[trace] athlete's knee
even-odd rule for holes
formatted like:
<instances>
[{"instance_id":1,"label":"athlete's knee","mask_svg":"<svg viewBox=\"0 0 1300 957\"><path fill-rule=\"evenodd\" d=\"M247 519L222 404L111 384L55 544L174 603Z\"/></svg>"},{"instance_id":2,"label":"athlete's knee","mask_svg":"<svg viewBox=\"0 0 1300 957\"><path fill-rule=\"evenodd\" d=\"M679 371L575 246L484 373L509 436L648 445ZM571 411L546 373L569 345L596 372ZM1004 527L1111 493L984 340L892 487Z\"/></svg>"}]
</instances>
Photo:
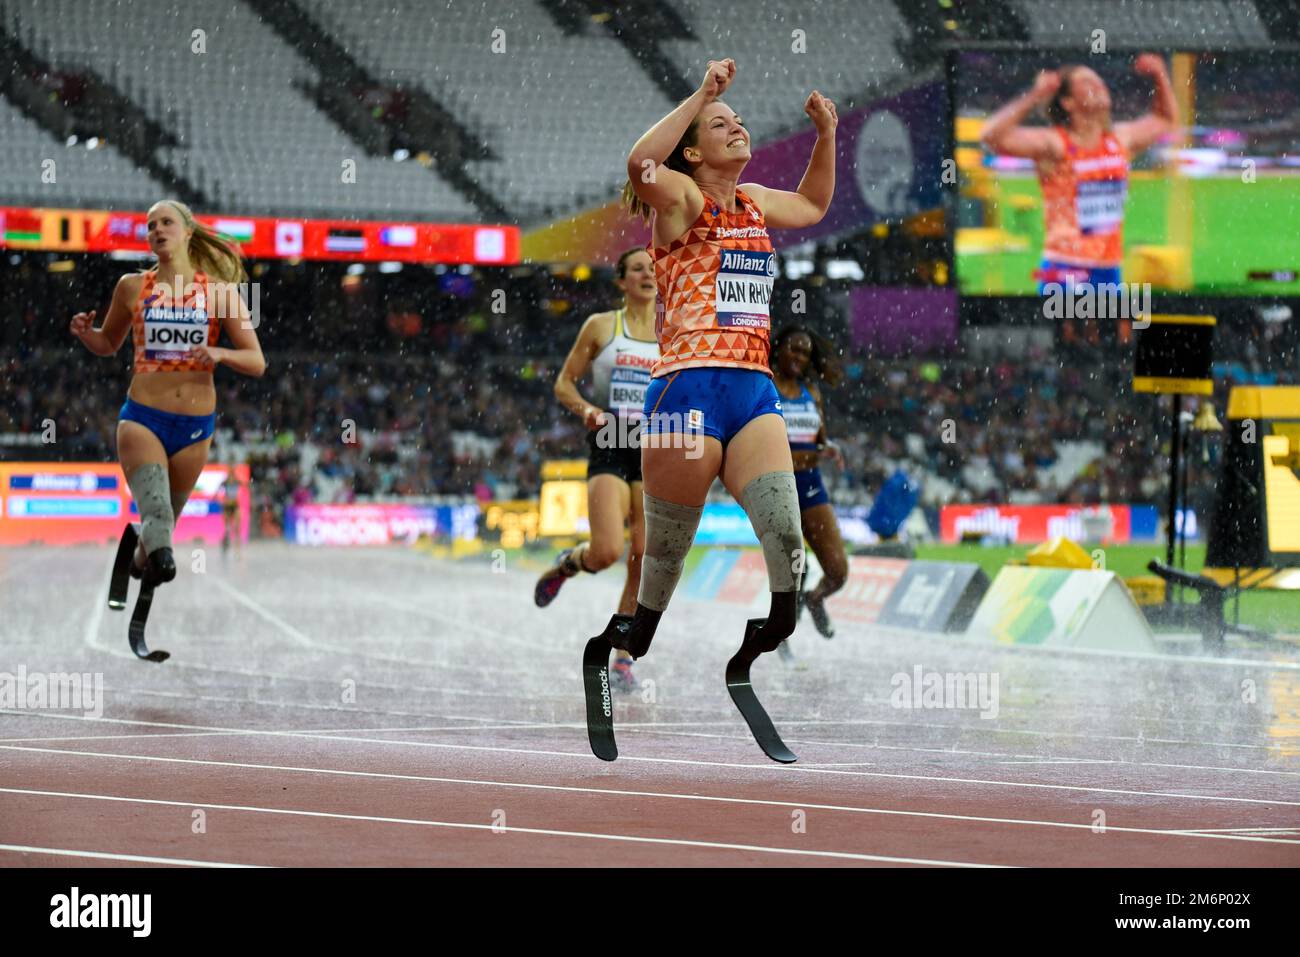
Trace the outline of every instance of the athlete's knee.
<instances>
[{"instance_id":1,"label":"athlete's knee","mask_svg":"<svg viewBox=\"0 0 1300 957\"><path fill-rule=\"evenodd\" d=\"M774 471L759 476L751 481L742 492L741 502L762 545L771 589L774 593L798 591L803 562L803 539L797 490L792 472Z\"/></svg>"},{"instance_id":2,"label":"athlete's knee","mask_svg":"<svg viewBox=\"0 0 1300 957\"><path fill-rule=\"evenodd\" d=\"M593 541L585 551L582 562L585 569L591 572L598 572L616 563L621 556L621 548L608 543L598 543Z\"/></svg>"},{"instance_id":3,"label":"athlete's knee","mask_svg":"<svg viewBox=\"0 0 1300 957\"><path fill-rule=\"evenodd\" d=\"M140 540L147 555L160 548L172 546L172 530L175 523L175 511L173 507L167 472L160 463L146 463L133 470L127 480L141 518Z\"/></svg>"},{"instance_id":4,"label":"athlete's knee","mask_svg":"<svg viewBox=\"0 0 1300 957\"><path fill-rule=\"evenodd\" d=\"M693 542L703 509L699 506L686 506L668 502L646 494L645 499L646 527L646 542L641 564L639 603L649 609L661 612L665 609L679 580L685 559Z\"/></svg>"},{"instance_id":5,"label":"athlete's knee","mask_svg":"<svg viewBox=\"0 0 1300 957\"><path fill-rule=\"evenodd\" d=\"M823 564L823 576L817 587L822 595L828 595L838 591L845 585L848 575L848 567L847 560L842 556Z\"/></svg>"}]
</instances>

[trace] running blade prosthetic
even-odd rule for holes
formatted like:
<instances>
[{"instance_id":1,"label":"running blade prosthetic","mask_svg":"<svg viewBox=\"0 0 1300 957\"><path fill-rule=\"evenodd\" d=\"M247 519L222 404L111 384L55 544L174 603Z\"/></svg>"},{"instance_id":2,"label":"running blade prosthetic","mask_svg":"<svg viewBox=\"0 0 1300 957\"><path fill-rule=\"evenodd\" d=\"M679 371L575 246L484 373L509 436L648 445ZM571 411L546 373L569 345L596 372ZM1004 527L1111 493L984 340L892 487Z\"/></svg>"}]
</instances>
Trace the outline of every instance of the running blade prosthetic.
<instances>
[{"instance_id":1,"label":"running blade prosthetic","mask_svg":"<svg viewBox=\"0 0 1300 957\"><path fill-rule=\"evenodd\" d=\"M726 673L727 687L733 701L747 723L757 743L769 758L780 763L794 763L798 757L785 746L753 689L750 674L751 665L764 650L760 638L761 628L767 619L749 619L742 646L727 664Z\"/></svg>"},{"instance_id":2,"label":"running blade prosthetic","mask_svg":"<svg viewBox=\"0 0 1300 957\"><path fill-rule=\"evenodd\" d=\"M583 675L589 743L595 756L606 761L614 761L618 755L613 726L609 660L614 648L622 645L627 628L631 624L632 616L615 614L602 634L588 640L583 657Z\"/></svg>"}]
</instances>

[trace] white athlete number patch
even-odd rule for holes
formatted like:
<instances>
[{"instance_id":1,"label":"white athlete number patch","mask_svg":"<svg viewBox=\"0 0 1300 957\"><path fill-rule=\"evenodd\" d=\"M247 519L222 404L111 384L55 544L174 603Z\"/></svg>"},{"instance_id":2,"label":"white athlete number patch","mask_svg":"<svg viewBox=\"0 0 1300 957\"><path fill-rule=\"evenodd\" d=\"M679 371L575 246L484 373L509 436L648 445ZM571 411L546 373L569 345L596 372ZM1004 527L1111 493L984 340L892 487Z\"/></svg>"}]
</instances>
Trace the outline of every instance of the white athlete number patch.
<instances>
[{"instance_id":1,"label":"white athlete number patch","mask_svg":"<svg viewBox=\"0 0 1300 957\"><path fill-rule=\"evenodd\" d=\"M718 326L724 328L743 328L766 329L770 327L769 307L777 269L775 254L771 252L737 250L723 248L715 281L715 311Z\"/></svg>"}]
</instances>

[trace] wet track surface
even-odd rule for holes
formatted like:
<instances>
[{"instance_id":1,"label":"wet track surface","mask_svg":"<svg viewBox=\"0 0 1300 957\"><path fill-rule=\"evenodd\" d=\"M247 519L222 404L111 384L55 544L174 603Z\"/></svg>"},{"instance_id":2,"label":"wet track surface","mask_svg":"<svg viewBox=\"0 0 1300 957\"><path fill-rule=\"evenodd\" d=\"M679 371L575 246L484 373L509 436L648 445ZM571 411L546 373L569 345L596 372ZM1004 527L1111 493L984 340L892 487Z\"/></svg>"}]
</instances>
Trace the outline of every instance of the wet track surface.
<instances>
[{"instance_id":1,"label":"wet track surface","mask_svg":"<svg viewBox=\"0 0 1300 957\"><path fill-rule=\"evenodd\" d=\"M103 701L73 709L0 708L0 866L165 863L374 865L827 864L1300 866L1300 665L1280 653L1236 650L1231 658L1051 653L842 625L836 639L825 642L805 619L793 640L795 665L767 655L754 667L755 687L799 763L783 768L763 758L726 694L722 668L741 640L746 612L735 606L675 600L648 657L636 666L642 689L614 700L621 759L608 765L587 748L580 675L582 643L604 627L621 583L621 570L572 580L548 610L533 608L531 569L438 561L409 550L314 550L269 543L226 558L209 549L206 572L193 574L189 549L179 551L180 578L159 590L149 630L150 645L173 653L164 665L136 661L126 646L127 615L104 609L110 548L10 549L0 553L0 673L102 673ZM917 670L969 676L991 696L962 707L904 707Z\"/></svg>"}]
</instances>

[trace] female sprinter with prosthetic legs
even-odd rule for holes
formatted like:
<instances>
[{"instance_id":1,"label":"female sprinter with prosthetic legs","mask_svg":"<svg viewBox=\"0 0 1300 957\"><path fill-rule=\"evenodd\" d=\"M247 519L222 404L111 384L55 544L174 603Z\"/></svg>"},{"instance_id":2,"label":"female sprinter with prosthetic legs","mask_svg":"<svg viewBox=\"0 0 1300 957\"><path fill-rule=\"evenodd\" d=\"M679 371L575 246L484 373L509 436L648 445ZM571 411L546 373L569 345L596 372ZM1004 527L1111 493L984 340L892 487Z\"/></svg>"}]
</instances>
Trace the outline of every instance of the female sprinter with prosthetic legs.
<instances>
[{"instance_id":1,"label":"female sprinter with prosthetic legs","mask_svg":"<svg viewBox=\"0 0 1300 957\"><path fill-rule=\"evenodd\" d=\"M641 247L623 252L616 265L616 283L625 295L622 309L592 314L584 324L557 379L554 392L561 404L582 418L588 430L588 510L591 540L561 553L535 586L535 604L544 608L553 601L565 581L580 571L596 573L615 563L623 552L625 520L630 529L627 577L617 611L628 615L635 609L644 544L644 528L640 436L645 392L660 351L654 333L656 294L651 254ZM630 654L619 648L609 681L616 691L632 691L636 686ZM576 384L591 369L592 388L597 404L586 401Z\"/></svg>"},{"instance_id":2,"label":"female sprinter with prosthetic legs","mask_svg":"<svg viewBox=\"0 0 1300 957\"><path fill-rule=\"evenodd\" d=\"M131 630L132 649L145 660L164 661L166 652L147 652L142 631L155 586L175 579L176 567L172 549L172 529L207 460L215 423L214 367L221 363L245 375L261 376L266 362L235 283L247 279L237 253L196 220L186 205L168 199L152 206L147 217L147 241L158 262L154 269L121 277L102 327L94 328L95 311L74 315L69 330L96 356L113 356L130 333L134 342L133 376L117 429L118 459L140 515L140 531L128 525L121 544L109 596L109 606L118 610L126 605L127 571L142 579L142 588ZM235 348L221 348L216 344L223 328Z\"/></svg>"},{"instance_id":3,"label":"female sprinter with prosthetic legs","mask_svg":"<svg viewBox=\"0 0 1300 957\"><path fill-rule=\"evenodd\" d=\"M822 457L836 457L842 465L843 460L837 448L827 438L819 381L835 387L842 376L826 340L800 326L787 326L776 335L771 349L774 382L782 400L782 410L794 465L803 536L811 546L823 573L816 587L802 598L818 631L825 638L832 638L835 632L824 604L826 598L843 587L848 576L848 562L838 523L817 464ZM786 654L787 643L780 648Z\"/></svg>"},{"instance_id":4,"label":"female sprinter with prosthetic legs","mask_svg":"<svg viewBox=\"0 0 1300 957\"><path fill-rule=\"evenodd\" d=\"M645 654L676 586L711 484L717 477L746 510L764 552L772 595L769 616L748 622L741 649L727 667L728 690L766 753L778 761L794 761L751 691L748 668L760 653L774 650L794 630L798 587L803 558L798 503L789 445L769 367L770 298L777 266L767 228L808 228L826 215L834 190L836 112L834 106L814 90L804 105L819 134L805 176L795 193L738 182L750 155L750 138L738 116L719 98L737 73L733 60L711 61L699 89L640 138L629 155L625 198L632 211L653 218L653 256L662 314L657 325L661 357L646 397L642 460L645 490L646 546L635 614L614 616L603 634L590 642L583 660L592 751L610 761L617 755L601 666L611 646L626 648L635 658Z\"/></svg>"}]
</instances>

